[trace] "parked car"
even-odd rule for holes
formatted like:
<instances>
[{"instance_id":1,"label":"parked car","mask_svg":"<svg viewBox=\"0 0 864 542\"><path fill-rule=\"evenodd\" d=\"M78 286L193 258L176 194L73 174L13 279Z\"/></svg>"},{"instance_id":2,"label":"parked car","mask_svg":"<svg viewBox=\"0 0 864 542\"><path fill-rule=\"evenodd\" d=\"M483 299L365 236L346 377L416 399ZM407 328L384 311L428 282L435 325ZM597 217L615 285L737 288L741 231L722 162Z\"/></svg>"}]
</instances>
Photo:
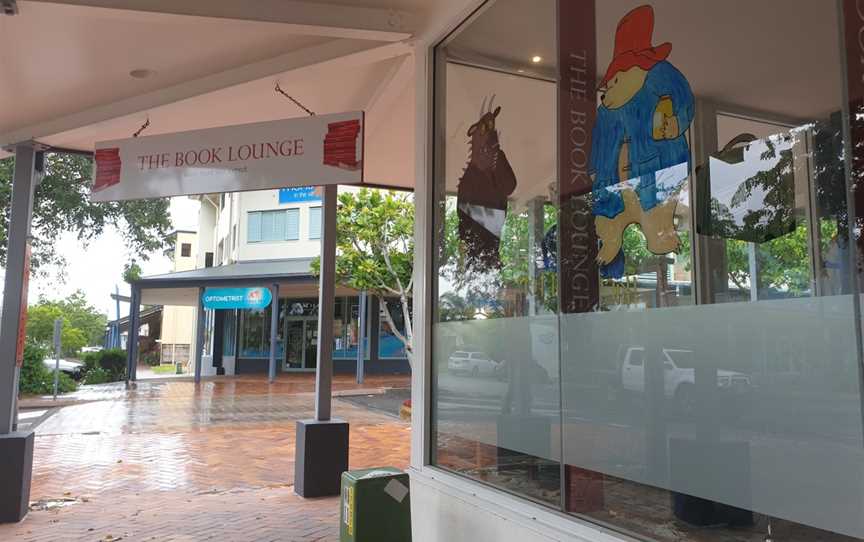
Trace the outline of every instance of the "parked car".
<instances>
[{"instance_id":1,"label":"parked car","mask_svg":"<svg viewBox=\"0 0 864 542\"><path fill-rule=\"evenodd\" d=\"M61 358L59 362L59 370L74 379L77 380L83 377L84 369L84 364L80 362L71 360L66 360ZM56 360L52 358L46 358L42 360L44 365L49 371L53 372L55 368Z\"/></svg>"},{"instance_id":2,"label":"parked car","mask_svg":"<svg viewBox=\"0 0 864 542\"><path fill-rule=\"evenodd\" d=\"M81 349L82 354L83 353L92 353L99 352L103 350L103 346L86 346Z\"/></svg>"},{"instance_id":3,"label":"parked car","mask_svg":"<svg viewBox=\"0 0 864 542\"><path fill-rule=\"evenodd\" d=\"M469 374L473 376L488 375L495 375L498 363L491 359L486 353L477 351L454 351L448 359L448 369L451 373L458 374Z\"/></svg>"},{"instance_id":4,"label":"parked car","mask_svg":"<svg viewBox=\"0 0 864 542\"><path fill-rule=\"evenodd\" d=\"M664 394L667 399L674 399L680 409L687 411L691 410L695 399L695 370L692 363L693 352L688 349L662 349L664 373ZM638 346L627 348L622 368L622 386L625 391L644 393L645 381L645 348ZM743 394L752 390L750 377L743 373L725 370L717 370L717 387L724 391L739 394Z\"/></svg>"}]
</instances>

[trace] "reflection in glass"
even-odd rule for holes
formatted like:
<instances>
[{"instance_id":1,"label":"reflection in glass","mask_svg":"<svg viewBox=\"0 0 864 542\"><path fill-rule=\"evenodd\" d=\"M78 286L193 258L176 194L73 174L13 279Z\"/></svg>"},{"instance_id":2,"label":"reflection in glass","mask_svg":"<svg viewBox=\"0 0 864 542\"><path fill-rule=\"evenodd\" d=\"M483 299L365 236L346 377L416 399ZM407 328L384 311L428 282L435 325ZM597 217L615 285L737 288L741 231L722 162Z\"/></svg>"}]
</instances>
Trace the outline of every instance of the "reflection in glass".
<instances>
[{"instance_id":1,"label":"reflection in glass","mask_svg":"<svg viewBox=\"0 0 864 542\"><path fill-rule=\"evenodd\" d=\"M745 16L720 3L669 0L646 9L619 2L580 2L596 25L597 105L615 111L623 88L646 103L658 138L627 135L631 118L610 125L601 182L559 205L562 189L554 149L558 148L554 65L527 69L517 60L525 53L506 40L489 41L507 20L541 32L513 32L548 59L555 58L555 2L496 1L436 48L435 293L433 332L433 463L555 508L642 537L667 542L846 541L864 537L864 461L857 291L849 232L850 192L847 188L835 5L778 1L751 3ZM653 81L646 72L614 82L602 70L641 44L634 61L643 72L666 62L687 76L695 102L677 131L671 118L687 97L671 97L671 106L639 84ZM575 275L595 298L574 313L562 291ZM581 212L594 227L590 243L563 245ZM680 160L654 153L667 130L682 152ZM658 39L652 41L653 17L658 20ZM634 40L617 39L623 27ZM647 213L669 212L652 222ZM819 65L799 60L819 57Z\"/></svg>"},{"instance_id":2,"label":"reflection in glass","mask_svg":"<svg viewBox=\"0 0 864 542\"><path fill-rule=\"evenodd\" d=\"M446 147L438 149L442 170L437 179L437 300L433 356L435 399L434 455L436 464L555 507L561 500L560 437L556 429L560 414L556 260L557 204L554 177L554 81L519 76L514 68L503 71L471 67L460 61L476 54L478 44L469 34L437 49L446 85L441 133L447 133ZM540 12L526 4L510 0L497 2L485 13L521 13L529 18L548 17L554 2L544 0ZM477 20L480 33L490 30L482 18ZM544 46L552 52L552 34ZM522 54L514 49L508 56ZM541 68L555 70L549 63Z\"/></svg>"}]
</instances>

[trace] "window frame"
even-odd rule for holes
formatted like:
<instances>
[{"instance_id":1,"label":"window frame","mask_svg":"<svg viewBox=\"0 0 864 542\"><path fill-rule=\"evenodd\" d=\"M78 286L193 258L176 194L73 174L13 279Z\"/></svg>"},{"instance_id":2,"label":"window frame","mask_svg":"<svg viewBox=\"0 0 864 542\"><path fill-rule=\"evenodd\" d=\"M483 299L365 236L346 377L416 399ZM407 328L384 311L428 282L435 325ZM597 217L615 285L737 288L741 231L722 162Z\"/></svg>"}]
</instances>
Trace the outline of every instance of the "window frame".
<instances>
[{"instance_id":1,"label":"window frame","mask_svg":"<svg viewBox=\"0 0 864 542\"><path fill-rule=\"evenodd\" d=\"M274 243L300 240L300 207L290 207L288 208L251 210L247 211L247 220L246 239L248 244L270 243ZM270 229L275 231L276 220L281 217L283 221L282 227L283 231L281 235L276 238L265 238L265 217L272 217L273 225ZM253 229L253 220L257 219L257 226ZM295 229L289 227L294 219ZM257 236L253 236L253 232L257 232Z\"/></svg>"}]
</instances>

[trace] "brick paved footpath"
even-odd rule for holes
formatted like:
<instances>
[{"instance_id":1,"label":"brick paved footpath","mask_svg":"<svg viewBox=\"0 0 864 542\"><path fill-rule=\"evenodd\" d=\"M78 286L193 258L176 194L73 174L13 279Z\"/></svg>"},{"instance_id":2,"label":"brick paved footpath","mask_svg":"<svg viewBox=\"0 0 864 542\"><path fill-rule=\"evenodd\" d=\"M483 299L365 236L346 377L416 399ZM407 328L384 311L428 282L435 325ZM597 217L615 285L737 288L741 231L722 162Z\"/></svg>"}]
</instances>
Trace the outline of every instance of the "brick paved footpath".
<instances>
[{"instance_id":1,"label":"brick paved footpath","mask_svg":"<svg viewBox=\"0 0 864 542\"><path fill-rule=\"evenodd\" d=\"M24 521L16 525L0 525L0 541L237 541L338 541L338 497L305 500L293 495L295 420L313 417L312 375L285 375L271 385L261 378L243 377L204 381L197 389L191 381L140 382L136 390L126 392L121 386L94 386L77 393L77 398L95 401L62 408L37 428L32 492L33 509ZM392 417L357 407L335 398L334 416L349 420L351 439L350 468L389 465L407 467L411 426ZM363 388L407 386L407 378L368 378ZM338 391L357 387L349 378L338 376L333 387Z\"/></svg>"}]
</instances>

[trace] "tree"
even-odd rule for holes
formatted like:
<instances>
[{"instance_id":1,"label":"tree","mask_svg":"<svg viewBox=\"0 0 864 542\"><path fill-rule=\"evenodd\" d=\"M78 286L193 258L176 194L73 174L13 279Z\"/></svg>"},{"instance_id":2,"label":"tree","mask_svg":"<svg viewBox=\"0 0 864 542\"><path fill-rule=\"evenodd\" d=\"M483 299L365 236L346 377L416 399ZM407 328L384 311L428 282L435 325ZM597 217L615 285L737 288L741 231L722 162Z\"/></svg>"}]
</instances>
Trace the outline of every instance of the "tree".
<instances>
[{"instance_id":1,"label":"tree","mask_svg":"<svg viewBox=\"0 0 864 542\"><path fill-rule=\"evenodd\" d=\"M134 260L124 265L124 270L122 274L122 278L125 282L130 284L139 280L142 276L142 270L135 260Z\"/></svg>"},{"instance_id":2,"label":"tree","mask_svg":"<svg viewBox=\"0 0 864 542\"><path fill-rule=\"evenodd\" d=\"M39 346L53 351L53 335L54 323L56 319L61 319L63 323L61 337L62 351L65 356L75 356L84 346L99 344L102 339L107 321L106 316L100 313L87 302L83 292L77 291L64 300L58 301L52 301L42 298L37 305L29 307L26 331L28 340Z\"/></svg>"},{"instance_id":3,"label":"tree","mask_svg":"<svg viewBox=\"0 0 864 542\"><path fill-rule=\"evenodd\" d=\"M410 365L413 361L413 334L411 305L413 278L414 238L414 205L409 196L391 191L382 191L363 188L358 192L348 192L339 194L337 220L337 250L336 269L337 281L354 289L364 291L378 298L385 322L404 346ZM386 299L395 297L398 301L404 323L404 331L398 329ZM311 265L316 276L320 271L320 259L316 258Z\"/></svg>"},{"instance_id":4,"label":"tree","mask_svg":"<svg viewBox=\"0 0 864 542\"><path fill-rule=\"evenodd\" d=\"M35 191L32 224L32 249L31 268L35 273L51 264L61 266L65 260L56 250L58 238L65 232L74 232L83 245L102 234L106 226L115 226L123 237L130 252L146 260L151 252L163 248L171 227L168 199L99 203L91 201L89 196L91 180L92 161L84 156L49 152L46 156L45 175ZM0 265L5 266L14 164L14 158L0 160L0 207L3 213L0 222Z\"/></svg>"}]
</instances>

